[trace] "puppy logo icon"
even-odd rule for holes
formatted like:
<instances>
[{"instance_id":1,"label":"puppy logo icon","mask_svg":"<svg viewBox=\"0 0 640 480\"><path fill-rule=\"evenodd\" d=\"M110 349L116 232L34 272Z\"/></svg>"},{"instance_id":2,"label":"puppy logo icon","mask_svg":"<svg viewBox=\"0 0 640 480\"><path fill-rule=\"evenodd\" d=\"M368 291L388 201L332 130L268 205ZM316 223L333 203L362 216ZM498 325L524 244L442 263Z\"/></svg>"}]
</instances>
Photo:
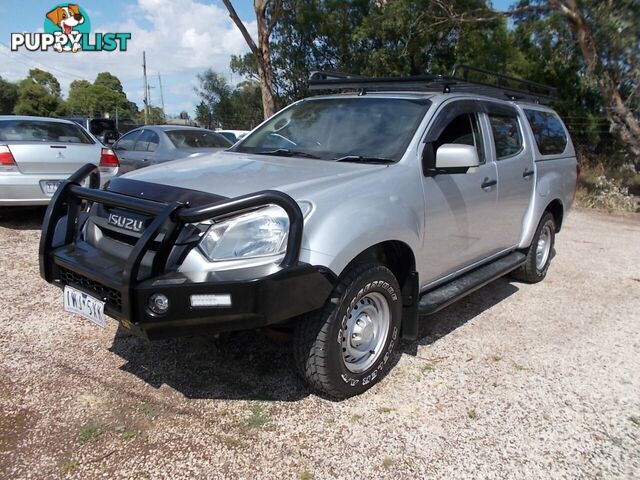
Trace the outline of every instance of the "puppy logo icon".
<instances>
[{"instance_id":1,"label":"puppy logo icon","mask_svg":"<svg viewBox=\"0 0 640 480\"><path fill-rule=\"evenodd\" d=\"M58 41L53 45L54 49L59 52L68 51L75 53L82 48L81 43L81 34L89 32L89 19L83 9L76 4L64 4L58 6L47 13L46 16L50 23L45 20L45 32L57 34Z\"/></svg>"}]
</instances>

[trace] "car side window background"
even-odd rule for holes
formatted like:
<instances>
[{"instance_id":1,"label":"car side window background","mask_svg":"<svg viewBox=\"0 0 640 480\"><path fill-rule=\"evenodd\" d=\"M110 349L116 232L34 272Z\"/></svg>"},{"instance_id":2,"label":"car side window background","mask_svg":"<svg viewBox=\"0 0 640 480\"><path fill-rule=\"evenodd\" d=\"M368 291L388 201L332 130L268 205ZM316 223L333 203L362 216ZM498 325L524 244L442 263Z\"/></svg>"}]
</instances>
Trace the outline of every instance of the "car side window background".
<instances>
[{"instance_id":1,"label":"car side window background","mask_svg":"<svg viewBox=\"0 0 640 480\"><path fill-rule=\"evenodd\" d=\"M157 148L159 144L159 139L158 135L154 131L144 129L137 141L135 147L135 151L145 151L154 152Z\"/></svg>"},{"instance_id":2,"label":"car side window background","mask_svg":"<svg viewBox=\"0 0 640 480\"><path fill-rule=\"evenodd\" d=\"M517 116L505 115L489 114L489 119L492 131L497 160L502 159L516 155L523 150L523 139Z\"/></svg>"},{"instance_id":3,"label":"car side window background","mask_svg":"<svg viewBox=\"0 0 640 480\"><path fill-rule=\"evenodd\" d=\"M117 150L133 150L135 146L136 140L138 136L142 132L138 131L134 131L126 134L120 138L114 147Z\"/></svg>"},{"instance_id":4,"label":"car side window background","mask_svg":"<svg viewBox=\"0 0 640 480\"><path fill-rule=\"evenodd\" d=\"M530 125L540 154L547 155L562 154L566 148L568 141L566 133L561 121L557 116L550 112L525 109L525 114Z\"/></svg>"}]
</instances>

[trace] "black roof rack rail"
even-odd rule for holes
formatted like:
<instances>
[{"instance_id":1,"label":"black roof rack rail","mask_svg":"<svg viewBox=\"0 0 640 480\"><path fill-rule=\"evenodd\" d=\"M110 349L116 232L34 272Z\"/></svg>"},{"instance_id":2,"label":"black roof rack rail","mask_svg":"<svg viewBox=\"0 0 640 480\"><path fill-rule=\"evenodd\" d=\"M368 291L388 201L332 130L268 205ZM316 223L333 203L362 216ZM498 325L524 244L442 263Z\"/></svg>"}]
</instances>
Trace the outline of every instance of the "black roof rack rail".
<instances>
[{"instance_id":1,"label":"black roof rack rail","mask_svg":"<svg viewBox=\"0 0 640 480\"><path fill-rule=\"evenodd\" d=\"M458 92L475 94L516 101L527 101L535 103L548 104L556 98L556 88L527 80L466 65L455 65L450 76L438 75L424 75L405 77L369 77L338 72L316 71L312 72L309 79L309 89L313 91L322 90L357 90L363 93L370 91L427 91L447 93Z\"/></svg>"}]
</instances>

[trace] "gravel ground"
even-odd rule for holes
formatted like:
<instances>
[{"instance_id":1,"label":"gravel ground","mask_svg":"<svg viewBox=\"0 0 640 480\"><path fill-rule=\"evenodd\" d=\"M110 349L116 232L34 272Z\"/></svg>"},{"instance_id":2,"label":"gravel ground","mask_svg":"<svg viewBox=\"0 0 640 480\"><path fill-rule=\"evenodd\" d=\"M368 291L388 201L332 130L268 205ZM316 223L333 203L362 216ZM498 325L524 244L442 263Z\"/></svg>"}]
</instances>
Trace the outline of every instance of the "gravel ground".
<instances>
[{"instance_id":1,"label":"gravel ground","mask_svg":"<svg viewBox=\"0 0 640 480\"><path fill-rule=\"evenodd\" d=\"M149 344L118 330L114 321L105 330L63 312L61 292L38 278L37 254L41 208L0 212L0 279L0 478L308 478L640 478L640 216L618 217L583 211L572 212L556 242L557 254L545 282L534 286L500 280L424 322L419 342L404 343L396 358L397 365L382 383L358 398L337 402L317 397L295 376L289 347L255 332L237 334L218 340L210 338L185 339Z\"/></svg>"}]
</instances>

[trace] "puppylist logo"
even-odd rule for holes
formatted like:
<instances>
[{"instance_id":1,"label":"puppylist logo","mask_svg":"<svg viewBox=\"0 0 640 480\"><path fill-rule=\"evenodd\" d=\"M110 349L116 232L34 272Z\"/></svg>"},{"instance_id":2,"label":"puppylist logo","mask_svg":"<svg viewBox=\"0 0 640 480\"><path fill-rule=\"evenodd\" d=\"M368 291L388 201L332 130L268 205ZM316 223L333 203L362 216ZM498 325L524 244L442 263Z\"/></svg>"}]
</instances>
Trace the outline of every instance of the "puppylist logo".
<instances>
[{"instance_id":1,"label":"puppylist logo","mask_svg":"<svg viewBox=\"0 0 640 480\"><path fill-rule=\"evenodd\" d=\"M11 33L11 51L17 51L21 48L31 51L46 51L52 49L60 53L67 52L75 53L79 51L95 52L104 51L110 52L117 51L127 51L128 42L131 38L131 33L96 33L91 36L91 23L87 13L80 5L64 3L56 6L45 14L44 27L44 33Z\"/></svg>"}]
</instances>

